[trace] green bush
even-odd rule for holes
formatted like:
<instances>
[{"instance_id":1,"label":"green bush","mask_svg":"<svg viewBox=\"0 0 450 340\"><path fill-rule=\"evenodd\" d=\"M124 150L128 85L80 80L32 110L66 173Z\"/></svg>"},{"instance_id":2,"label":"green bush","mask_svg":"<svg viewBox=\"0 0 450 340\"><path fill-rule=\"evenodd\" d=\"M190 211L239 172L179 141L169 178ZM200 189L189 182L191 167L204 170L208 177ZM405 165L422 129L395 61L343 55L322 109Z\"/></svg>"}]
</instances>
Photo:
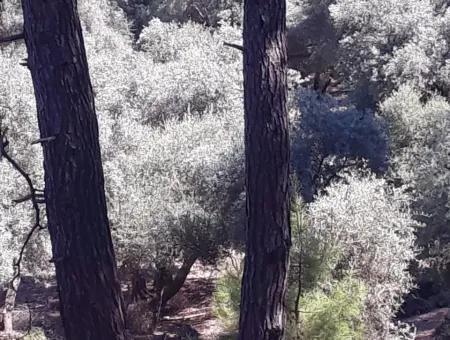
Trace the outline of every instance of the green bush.
<instances>
[{"instance_id":1,"label":"green bush","mask_svg":"<svg viewBox=\"0 0 450 340\"><path fill-rule=\"evenodd\" d=\"M215 315L230 332L238 329L239 315L241 282L243 271L243 263L241 262L228 268L227 268L224 275L218 279L213 296L213 312Z\"/></svg>"},{"instance_id":2,"label":"green bush","mask_svg":"<svg viewBox=\"0 0 450 340\"><path fill-rule=\"evenodd\" d=\"M29 333L25 335L22 339L25 340L46 340L48 339L43 330L39 328L32 328Z\"/></svg>"},{"instance_id":3,"label":"green bush","mask_svg":"<svg viewBox=\"0 0 450 340\"><path fill-rule=\"evenodd\" d=\"M354 340L363 339L364 329L362 319L362 315L364 307L364 302L367 292L365 286L359 281L349 276L331 286L329 293L319 288L307 294L301 299L300 304L302 312L302 331L304 339L337 340L351 339Z\"/></svg>"},{"instance_id":4,"label":"green bush","mask_svg":"<svg viewBox=\"0 0 450 340\"><path fill-rule=\"evenodd\" d=\"M331 284L327 289L317 288L305 294L300 300L301 322L297 325L292 314L288 315L287 339L292 340L301 334L301 339L339 340L348 339L356 340L363 339L364 330L362 316L367 291L363 283L347 275L344 279ZM228 331L238 330L241 280L243 269L242 264L227 269L224 274L217 282L216 289L213 295L213 311L216 317L221 321ZM289 293L288 298L288 305L293 306L295 297Z\"/></svg>"},{"instance_id":5,"label":"green bush","mask_svg":"<svg viewBox=\"0 0 450 340\"><path fill-rule=\"evenodd\" d=\"M303 294L317 287L320 282L327 282L332 279L335 273L335 269L342 257L342 249L339 248L337 242L316 233L309 220L307 206L298 194L294 194L291 201L291 228L292 246L290 252L289 289L289 294L296 294L298 289L299 277L301 277L301 289ZM299 185L297 178L293 177L292 182L293 189L296 193ZM291 300L295 302L295 297Z\"/></svg>"}]
</instances>

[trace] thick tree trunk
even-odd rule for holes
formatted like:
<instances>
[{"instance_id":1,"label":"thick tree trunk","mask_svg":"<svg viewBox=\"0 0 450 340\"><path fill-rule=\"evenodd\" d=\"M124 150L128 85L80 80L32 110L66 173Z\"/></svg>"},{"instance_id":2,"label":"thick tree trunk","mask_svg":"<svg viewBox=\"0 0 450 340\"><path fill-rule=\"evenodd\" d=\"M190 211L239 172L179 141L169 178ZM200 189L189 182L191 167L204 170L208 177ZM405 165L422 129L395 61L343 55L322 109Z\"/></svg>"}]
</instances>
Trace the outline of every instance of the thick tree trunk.
<instances>
[{"instance_id":1,"label":"thick tree trunk","mask_svg":"<svg viewBox=\"0 0 450 340\"><path fill-rule=\"evenodd\" d=\"M67 340L107 340L124 339L124 319L121 294L106 208L103 173L98 135L98 128L82 33L75 0L23 0L25 42L28 50L28 65L31 71L37 104L38 119L44 155L45 187L48 227L51 238L60 299L61 314Z\"/></svg>"},{"instance_id":2,"label":"thick tree trunk","mask_svg":"<svg viewBox=\"0 0 450 340\"><path fill-rule=\"evenodd\" d=\"M289 143L286 101L287 97L287 77L286 72L287 62L286 43L285 0L246 0L244 10L244 86L245 108L246 183L247 193L247 225L246 256L242 286L239 340L278 340L284 337L285 314L284 305L289 259L290 238L288 185L289 181Z\"/></svg>"}]
</instances>

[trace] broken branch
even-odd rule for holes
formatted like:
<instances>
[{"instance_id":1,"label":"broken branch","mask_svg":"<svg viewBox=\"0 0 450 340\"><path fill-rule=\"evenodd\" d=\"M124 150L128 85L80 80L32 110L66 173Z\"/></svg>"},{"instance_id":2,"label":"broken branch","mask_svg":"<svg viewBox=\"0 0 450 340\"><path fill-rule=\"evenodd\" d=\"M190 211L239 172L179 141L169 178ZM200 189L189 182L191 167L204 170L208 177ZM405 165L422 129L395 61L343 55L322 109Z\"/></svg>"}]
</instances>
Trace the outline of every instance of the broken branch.
<instances>
[{"instance_id":1,"label":"broken branch","mask_svg":"<svg viewBox=\"0 0 450 340\"><path fill-rule=\"evenodd\" d=\"M230 47L240 50L242 53L244 50L243 46L239 46L241 45L225 42L224 41L224 45Z\"/></svg>"},{"instance_id":2,"label":"broken branch","mask_svg":"<svg viewBox=\"0 0 450 340\"><path fill-rule=\"evenodd\" d=\"M33 145L35 144L48 142L52 141L56 139L56 136L49 136L51 137L47 137L41 138L30 143Z\"/></svg>"},{"instance_id":3,"label":"broken branch","mask_svg":"<svg viewBox=\"0 0 450 340\"><path fill-rule=\"evenodd\" d=\"M22 33L20 33L6 37L0 37L0 43L8 43L23 39L25 38L23 31Z\"/></svg>"}]
</instances>

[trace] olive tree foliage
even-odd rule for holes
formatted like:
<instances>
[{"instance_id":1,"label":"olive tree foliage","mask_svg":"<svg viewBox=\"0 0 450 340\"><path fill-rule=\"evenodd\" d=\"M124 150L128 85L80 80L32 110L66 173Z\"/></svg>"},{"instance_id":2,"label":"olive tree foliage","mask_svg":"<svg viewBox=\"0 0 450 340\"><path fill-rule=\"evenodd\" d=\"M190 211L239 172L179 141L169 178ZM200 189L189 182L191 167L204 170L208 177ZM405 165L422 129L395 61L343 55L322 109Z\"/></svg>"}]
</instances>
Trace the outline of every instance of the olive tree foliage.
<instances>
[{"instance_id":1,"label":"olive tree foliage","mask_svg":"<svg viewBox=\"0 0 450 340\"><path fill-rule=\"evenodd\" d=\"M396 91L380 105L380 112L390 122L391 136L393 148L392 153L392 176L412 192L414 199L413 206L418 213L417 219L423 222L426 226L420 234L419 244L425 247L424 256L437 255L437 258L444 256L443 261L432 261L437 268L447 271L448 258L447 257L450 238L449 226L450 222L450 206L448 194L450 189L450 174L449 170L450 158L450 105L446 99L437 95L433 96L424 103L422 99L422 93L415 86L408 84L401 87Z\"/></svg>"},{"instance_id":2,"label":"olive tree foliage","mask_svg":"<svg viewBox=\"0 0 450 340\"><path fill-rule=\"evenodd\" d=\"M341 88L352 92L352 96L358 108L376 108L377 102L406 81L414 82L417 87L426 92L438 91L446 97L448 93L449 21L448 3L428 0L399 1L393 0L372 1L368 0L357 0L291 1L291 10L288 16L289 28L288 35L289 65L302 72L304 76L317 73L331 75L334 80L341 83Z\"/></svg>"},{"instance_id":3,"label":"olive tree foliage","mask_svg":"<svg viewBox=\"0 0 450 340\"><path fill-rule=\"evenodd\" d=\"M241 83L241 57L240 52L223 45L224 41L237 38L239 31L230 27L224 27L217 30L213 34L198 24L188 23L181 27L171 23L163 23L156 18L143 31L138 42L146 57L153 59L153 82L137 77L135 87L136 105L144 104L140 107L136 107L138 111L144 113L142 119L144 123L157 124L169 118L176 117L180 118L188 112L198 115L208 111L222 111L239 104L242 94Z\"/></svg>"},{"instance_id":4,"label":"olive tree foliage","mask_svg":"<svg viewBox=\"0 0 450 340\"><path fill-rule=\"evenodd\" d=\"M38 145L31 145L31 142L39 138L39 134L37 122L31 78L27 69L19 64L26 55L25 47L17 42L0 48L0 72L3 84L8 84L0 87L0 125L4 128L8 128L7 136L9 141L7 152L29 175L35 187L39 189L43 188L43 174L41 168L42 159ZM34 217L30 201L18 204L12 201L25 196L29 193L28 185L20 174L5 160L0 160L0 233L1 237L0 254L0 288L12 279L14 261L18 259L20 249L28 233L33 225ZM50 244L46 232L42 232L33 236L25 254L22 269L23 274L44 275L49 274ZM2 5L0 16L0 34L10 34L17 33L20 28L20 9L15 2L5 1Z\"/></svg>"},{"instance_id":5,"label":"olive tree foliage","mask_svg":"<svg viewBox=\"0 0 450 340\"><path fill-rule=\"evenodd\" d=\"M385 121L371 110L358 110L347 100L337 99L327 95L323 95L308 89L300 89L298 93L299 117L294 121L293 146L293 162L299 178L301 192L304 200L310 202L319 191L327 187L331 182L340 178L339 174L342 170L350 168L358 168L366 166L376 173L381 174L387 170L389 153L388 139Z\"/></svg>"},{"instance_id":6,"label":"olive tree foliage","mask_svg":"<svg viewBox=\"0 0 450 340\"><path fill-rule=\"evenodd\" d=\"M367 171L349 171L339 183L334 183L316 197L315 202L307 203L302 200L297 192L297 179L293 179L292 186L293 200L291 206L292 245L286 305L289 311L287 331L289 339L348 339L371 339L414 340L414 329L410 325L398 323L394 321L404 297L413 287L413 278L408 269L416 254L415 233L417 225L410 207L411 195L401 189L394 189L386 180L377 178ZM242 274L242 266L235 267L219 279L214 296L214 309L217 316L231 329L235 328L238 322L240 278Z\"/></svg>"},{"instance_id":7,"label":"olive tree foliage","mask_svg":"<svg viewBox=\"0 0 450 340\"><path fill-rule=\"evenodd\" d=\"M7 34L11 34L19 32L22 27L23 20L22 19L22 13L20 5L21 3L9 0L5 0L0 3L0 34L5 37Z\"/></svg>"},{"instance_id":8,"label":"olive tree foliage","mask_svg":"<svg viewBox=\"0 0 450 340\"><path fill-rule=\"evenodd\" d=\"M146 30L139 41L141 47L136 49L124 13L107 0L82 1L78 3L97 109L109 212L119 264L131 259L135 267L152 267L159 261L170 267L187 254L205 260L213 261L220 252L221 246L228 246L233 239L242 237L239 227L243 214L242 152L243 144L241 53L223 45L223 41L236 39L240 31L224 24L214 32L197 24L176 25L155 20L150 23L152 30ZM0 108L5 116L3 124L9 126L11 151L36 181L38 188L42 182L41 152L38 145L30 146L31 141L37 139L38 134L32 85L28 70L18 64L26 53L21 43L15 43L0 49L0 70L8 86L0 88ZM19 242L30 222L31 212L27 206L12 206L10 199L24 192L24 186L19 177L2 162L0 168L2 209L0 225L5 242L10 236ZM11 242L11 248L2 248L1 275L7 276L16 246ZM5 2L8 12L1 12L11 23L7 32L14 32L17 8ZM48 267L50 257L39 256Z\"/></svg>"},{"instance_id":9,"label":"olive tree foliage","mask_svg":"<svg viewBox=\"0 0 450 340\"><path fill-rule=\"evenodd\" d=\"M447 6L435 6L431 0L423 1L419 0L409 1L385 0L376 2L368 0L357 1L351 0L338 0L329 7L334 26L339 35L339 58L338 69L345 77L348 82L354 86L360 105L364 107L374 106L379 99L407 81L413 82L419 88L425 91L439 90L443 93L448 93L448 66L447 61L449 54L448 37L449 19Z\"/></svg>"},{"instance_id":10,"label":"olive tree foliage","mask_svg":"<svg viewBox=\"0 0 450 340\"><path fill-rule=\"evenodd\" d=\"M434 267L445 267L448 262L448 168L448 125L448 66L449 52L448 30L449 16L448 1L372 1L339 0L332 2L318 2L311 7L328 11L333 30L325 36L337 38L336 57L311 70L322 73L325 68L333 68L332 77L341 82L337 87L344 91L334 100L361 113L370 110L378 126L376 130L385 142L386 148L373 148L373 128L360 135L370 137L357 144L358 148L370 148L378 155L374 159L385 159L384 166L374 173L384 174L394 184L411 190L413 199L411 208L415 211L415 218L426 226L419 233L418 244L425 247L422 256ZM301 177L303 198L310 201L321 186L317 171L323 148L320 139L315 137L321 135L309 120L326 127L322 140L338 150L336 134L329 133L330 126L337 127L329 117L323 123L320 119L328 109L320 109L308 119L308 112L313 110L300 102L300 117L294 143L298 160L296 168L299 174L309 174ZM321 41L314 34L308 36L313 47ZM308 11L304 11L298 25L311 16ZM345 158L337 157L332 164L338 164ZM351 131L347 123L340 131ZM308 59L302 58L299 63L307 65ZM319 161L310 162L308 154ZM303 156L307 161L303 166L300 161ZM367 152L363 158L370 163ZM352 139L357 140L358 133L352 135ZM339 112L334 103L332 111ZM439 275L443 282L448 277ZM311 98L324 98L323 94ZM301 146L304 140L311 141ZM363 163L357 162L359 168Z\"/></svg>"},{"instance_id":11,"label":"olive tree foliage","mask_svg":"<svg viewBox=\"0 0 450 340\"><path fill-rule=\"evenodd\" d=\"M173 267L176 261L190 255L205 260L215 260L222 246L228 245L236 235L243 210L242 155L243 120L240 100L242 91L240 66L242 57L239 52L224 46L223 41L238 36L238 30L225 25L213 33L198 24L188 23L182 26L153 19L142 33L134 50L128 33L117 34L118 22L110 23L109 16L97 9L90 14L92 24L86 38L86 43L96 98L110 218L120 263L130 263L137 268L157 266ZM84 4L85 10L94 4Z\"/></svg>"},{"instance_id":12,"label":"olive tree foliage","mask_svg":"<svg viewBox=\"0 0 450 340\"><path fill-rule=\"evenodd\" d=\"M159 265L169 267L180 257L193 256L206 261L214 260L220 252L220 246L231 246L232 239L239 235L239 229L243 213L243 182L242 117L231 112L226 114L209 114L202 118L186 118L183 122L170 121L162 128L149 133L148 127L120 118L120 131L116 129L117 143L126 143L127 147L122 150L118 150L113 160L105 162L105 171L110 174L108 186L111 199L110 209L111 221L120 255L140 260L139 266Z\"/></svg>"},{"instance_id":13,"label":"olive tree foliage","mask_svg":"<svg viewBox=\"0 0 450 340\"><path fill-rule=\"evenodd\" d=\"M382 179L377 179L372 175L365 175L355 172L345 175L343 182L329 186L326 194L321 195L312 203L307 206L307 219L308 227L304 229L302 238L308 242L303 242L305 259L317 257L316 262L325 261L322 271L328 272L330 275L313 276L319 281L315 284L310 282L309 287L324 287L334 279L338 279L346 273L361 281L367 290L362 316L364 321L365 339L386 339L395 338L396 328L392 322L402 302L403 297L412 287L412 278L408 271L408 267L415 256L415 228L418 224L413 219L409 206L410 198L404 191L392 188Z\"/></svg>"},{"instance_id":14,"label":"olive tree foliage","mask_svg":"<svg viewBox=\"0 0 450 340\"><path fill-rule=\"evenodd\" d=\"M117 34L116 30L103 20L103 26L99 26L99 18L91 21L99 27L91 26L92 34L86 34L86 42L99 115L107 111L110 118L116 118L125 113L130 117L145 125L160 126L167 120L174 118L181 119L189 112L193 115L199 115L211 111L223 111L230 107L238 105L241 94L240 53L223 45L223 41L238 34L236 30L230 27L225 27L212 34L200 25L190 23L180 27L174 24L161 22L156 18L143 32L139 41L141 49L137 51L132 48L132 42L129 36Z\"/></svg>"}]
</instances>

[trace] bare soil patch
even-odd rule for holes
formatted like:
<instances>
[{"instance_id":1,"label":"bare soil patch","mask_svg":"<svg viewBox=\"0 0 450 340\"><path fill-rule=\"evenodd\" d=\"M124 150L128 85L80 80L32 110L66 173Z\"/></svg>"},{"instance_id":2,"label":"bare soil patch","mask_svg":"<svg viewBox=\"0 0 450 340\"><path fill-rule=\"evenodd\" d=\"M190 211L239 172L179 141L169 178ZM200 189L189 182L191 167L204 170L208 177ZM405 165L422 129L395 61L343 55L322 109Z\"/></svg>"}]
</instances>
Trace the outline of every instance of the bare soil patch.
<instances>
[{"instance_id":1,"label":"bare soil patch","mask_svg":"<svg viewBox=\"0 0 450 340\"><path fill-rule=\"evenodd\" d=\"M195 264L180 292L171 300L162 312L162 316L154 335L137 336L135 340L180 339L193 339L210 340L219 339L222 329L219 322L212 313L212 296L217 273L212 267ZM58 296L55 279L44 282L37 281L29 277L24 277L19 287L14 315L14 328L18 331L26 331L30 326L40 328L44 331L49 340L64 340L63 331L58 305ZM0 305L2 305L2 298L0 294Z\"/></svg>"}]
</instances>

